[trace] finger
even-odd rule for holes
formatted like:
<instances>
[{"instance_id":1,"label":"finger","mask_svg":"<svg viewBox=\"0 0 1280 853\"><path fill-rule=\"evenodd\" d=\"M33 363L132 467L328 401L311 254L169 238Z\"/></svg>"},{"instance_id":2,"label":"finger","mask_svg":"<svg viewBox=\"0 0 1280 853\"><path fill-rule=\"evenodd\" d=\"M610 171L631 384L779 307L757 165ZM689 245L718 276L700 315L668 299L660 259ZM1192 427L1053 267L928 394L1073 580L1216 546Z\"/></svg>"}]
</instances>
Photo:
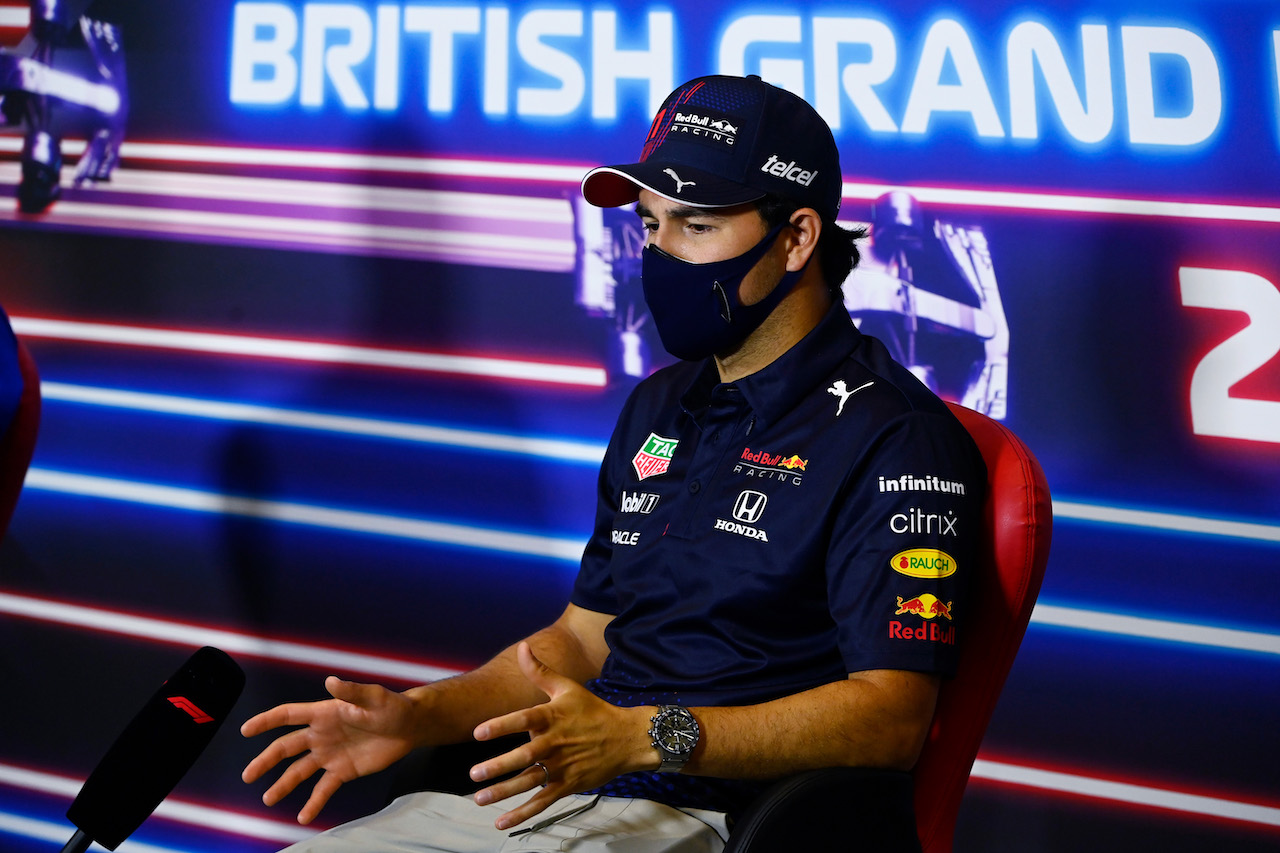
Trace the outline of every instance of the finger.
<instances>
[{"instance_id":1,"label":"finger","mask_svg":"<svg viewBox=\"0 0 1280 853\"><path fill-rule=\"evenodd\" d=\"M297 817L298 824L308 825L318 816L334 793L344 784L344 780L331 771L326 771L316 783L309 798Z\"/></svg>"},{"instance_id":2,"label":"finger","mask_svg":"<svg viewBox=\"0 0 1280 853\"><path fill-rule=\"evenodd\" d=\"M539 759L533 751L532 744L524 744L516 748L472 767L470 773L470 778L476 782L482 782L500 777L507 774L518 772L533 765Z\"/></svg>"},{"instance_id":3,"label":"finger","mask_svg":"<svg viewBox=\"0 0 1280 853\"><path fill-rule=\"evenodd\" d=\"M269 711L262 712L250 718L241 725L240 732L244 737L252 737L277 726L271 721L277 708Z\"/></svg>"},{"instance_id":4,"label":"finger","mask_svg":"<svg viewBox=\"0 0 1280 853\"><path fill-rule=\"evenodd\" d=\"M489 740L509 734L521 732L530 732L541 728L545 723L545 716L539 709L539 705L532 708L519 710L482 722L473 732L473 737L477 740Z\"/></svg>"},{"instance_id":5,"label":"finger","mask_svg":"<svg viewBox=\"0 0 1280 853\"><path fill-rule=\"evenodd\" d=\"M325 689L335 698L365 708L372 706L386 689L378 685L355 682L345 681L335 676L328 676L325 681Z\"/></svg>"},{"instance_id":6,"label":"finger","mask_svg":"<svg viewBox=\"0 0 1280 853\"><path fill-rule=\"evenodd\" d=\"M534 765L518 775L504 781L478 791L475 796L475 802L479 805L486 805L506 799L510 797L542 787L548 776L541 767Z\"/></svg>"},{"instance_id":7,"label":"finger","mask_svg":"<svg viewBox=\"0 0 1280 853\"><path fill-rule=\"evenodd\" d=\"M533 652L528 642L521 642L517 648L517 662L523 674L534 686L546 693L549 698L553 698L565 690L578 685L574 681L560 674L539 660Z\"/></svg>"},{"instance_id":8,"label":"finger","mask_svg":"<svg viewBox=\"0 0 1280 853\"><path fill-rule=\"evenodd\" d=\"M242 724L240 730L242 735L246 737L252 737L275 728L287 725L288 711L288 706L282 705L257 714Z\"/></svg>"},{"instance_id":9,"label":"finger","mask_svg":"<svg viewBox=\"0 0 1280 853\"><path fill-rule=\"evenodd\" d=\"M269 756L265 750L251 760L242 771L242 781L247 784L251 784L256 781L277 764L279 759Z\"/></svg>"},{"instance_id":10,"label":"finger","mask_svg":"<svg viewBox=\"0 0 1280 853\"><path fill-rule=\"evenodd\" d=\"M247 783L254 782L283 760L300 754L308 749L305 734L300 730L278 738L256 756L246 767L242 773L242 779Z\"/></svg>"},{"instance_id":11,"label":"finger","mask_svg":"<svg viewBox=\"0 0 1280 853\"><path fill-rule=\"evenodd\" d=\"M272 806L279 802L294 791L298 786L320 769L320 765L312 756L307 755L293 762L267 790L262 797L264 804Z\"/></svg>"},{"instance_id":12,"label":"finger","mask_svg":"<svg viewBox=\"0 0 1280 853\"><path fill-rule=\"evenodd\" d=\"M252 737L275 728L309 724L314 713L315 702L303 702L280 705L258 714L241 725L241 735L248 737Z\"/></svg>"},{"instance_id":13,"label":"finger","mask_svg":"<svg viewBox=\"0 0 1280 853\"><path fill-rule=\"evenodd\" d=\"M495 827L500 830L504 830L522 823L543 812L560 798L560 794L553 793L549 787L542 789L525 803L499 817L495 822Z\"/></svg>"}]
</instances>

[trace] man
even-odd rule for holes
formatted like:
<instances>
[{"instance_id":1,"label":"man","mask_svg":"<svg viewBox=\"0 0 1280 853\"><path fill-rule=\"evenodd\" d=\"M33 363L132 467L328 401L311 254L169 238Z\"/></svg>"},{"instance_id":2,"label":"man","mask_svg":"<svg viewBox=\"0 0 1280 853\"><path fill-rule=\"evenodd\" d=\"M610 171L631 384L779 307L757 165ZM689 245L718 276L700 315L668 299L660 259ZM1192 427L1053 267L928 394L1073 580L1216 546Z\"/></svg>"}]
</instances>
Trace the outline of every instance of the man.
<instances>
[{"instance_id":1,"label":"man","mask_svg":"<svg viewBox=\"0 0 1280 853\"><path fill-rule=\"evenodd\" d=\"M851 766L910 769L927 734L941 676L950 675L986 475L977 451L945 407L875 342L858 334L840 300L839 287L856 260L855 236L835 224L843 186L836 147L828 126L802 99L753 78L709 77L687 83L669 96L653 124L639 163L593 170L582 183L585 199L602 207L634 203L648 235L642 263L645 295L663 344L683 361L641 382L624 407L601 469L596 523L568 607L556 622L471 673L397 694L375 686L326 681L334 700L277 707L245 723L246 736L284 725L304 726L272 742L244 771L250 782L287 757L299 756L263 796L271 805L319 769L324 771L298 818L308 823L342 782L382 769L418 746L529 733L528 743L473 767L471 778L486 785L471 801L438 793L403 796L381 813L322 835L299 850L497 850L512 842L504 832L540 816L520 837L522 849L606 849L609 840L626 836L635 850L720 850L727 820L772 780L814 767Z\"/></svg>"}]
</instances>

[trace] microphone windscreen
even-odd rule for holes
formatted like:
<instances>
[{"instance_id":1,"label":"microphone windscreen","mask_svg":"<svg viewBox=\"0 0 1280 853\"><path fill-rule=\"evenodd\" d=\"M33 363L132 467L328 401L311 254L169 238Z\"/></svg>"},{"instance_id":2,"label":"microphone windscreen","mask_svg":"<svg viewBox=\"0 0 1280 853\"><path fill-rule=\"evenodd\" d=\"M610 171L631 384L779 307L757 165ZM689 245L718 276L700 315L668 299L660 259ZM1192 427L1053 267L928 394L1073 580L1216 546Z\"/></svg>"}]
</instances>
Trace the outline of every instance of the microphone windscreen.
<instances>
[{"instance_id":1,"label":"microphone windscreen","mask_svg":"<svg viewBox=\"0 0 1280 853\"><path fill-rule=\"evenodd\" d=\"M209 646L196 651L158 690L122 732L87 779L66 815L72 823L102 846L112 851L137 828L172 790L199 757L230 712L244 687L245 675L238 665L225 653Z\"/></svg>"}]
</instances>

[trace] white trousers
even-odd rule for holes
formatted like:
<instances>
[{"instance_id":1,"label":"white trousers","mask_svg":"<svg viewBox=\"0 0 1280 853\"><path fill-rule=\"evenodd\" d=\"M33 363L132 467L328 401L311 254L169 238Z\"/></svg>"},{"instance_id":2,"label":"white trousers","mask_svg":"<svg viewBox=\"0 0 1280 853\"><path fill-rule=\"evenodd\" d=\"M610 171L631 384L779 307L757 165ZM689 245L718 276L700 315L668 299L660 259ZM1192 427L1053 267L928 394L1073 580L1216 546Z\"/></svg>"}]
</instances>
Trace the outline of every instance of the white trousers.
<instances>
[{"instance_id":1,"label":"white trousers","mask_svg":"<svg viewBox=\"0 0 1280 853\"><path fill-rule=\"evenodd\" d=\"M432 792L404 795L376 814L346 823L288 848L284 853L502 853L509 851L571 851L585 853L720 853L728 836L723 813L678 809L646 800L604 797L592 808L533 832L510 837L509 832L495 829L494 820L514 806L510 802L478 807L471 798ZM563 798L545 812L515 829L521 829L587 804L593 797L575 795Z\"/></svg>"}]
</instances>

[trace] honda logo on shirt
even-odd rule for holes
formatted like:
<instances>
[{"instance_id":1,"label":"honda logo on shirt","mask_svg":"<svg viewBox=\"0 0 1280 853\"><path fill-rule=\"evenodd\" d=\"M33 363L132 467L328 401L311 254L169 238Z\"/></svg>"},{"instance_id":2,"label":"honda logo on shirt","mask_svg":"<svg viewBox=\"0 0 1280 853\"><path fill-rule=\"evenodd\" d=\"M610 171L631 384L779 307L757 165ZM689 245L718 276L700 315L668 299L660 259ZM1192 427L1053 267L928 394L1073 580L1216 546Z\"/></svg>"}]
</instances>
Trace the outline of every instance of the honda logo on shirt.
<instances>
[{"instance_id":1,"label":"honda logo on shirt","mask_svg":"<svg viewBox=\"0 0 1280 853\"><path fill-rule=\"evenodd\" d=\"M759 491L749 490L744 490L738 497L732 513L735 520L747 524L755 524L761 516L767 502L767 496Z\"/></svg>"}]
</instances>

